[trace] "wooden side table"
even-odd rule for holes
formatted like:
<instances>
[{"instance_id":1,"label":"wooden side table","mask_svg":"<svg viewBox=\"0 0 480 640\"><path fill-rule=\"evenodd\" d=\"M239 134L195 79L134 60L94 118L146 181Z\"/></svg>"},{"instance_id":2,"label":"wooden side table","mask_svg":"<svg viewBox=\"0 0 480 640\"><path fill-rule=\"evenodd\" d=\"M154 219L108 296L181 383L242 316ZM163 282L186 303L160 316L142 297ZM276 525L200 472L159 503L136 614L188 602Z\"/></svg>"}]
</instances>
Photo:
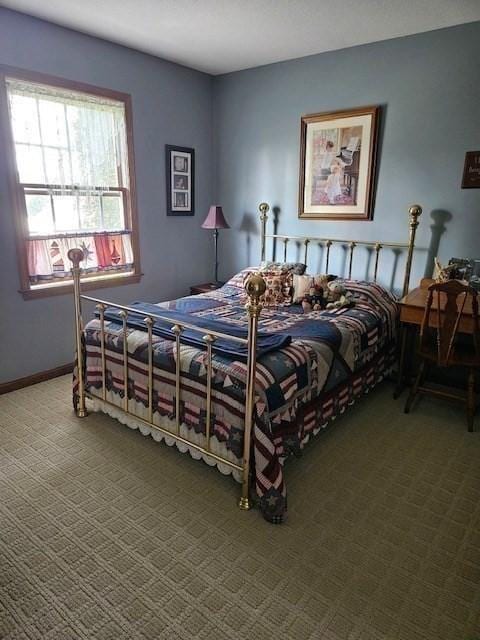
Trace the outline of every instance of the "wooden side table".
<instances>
[{"instance_id":1,"label":"wooden side table","mask_svg":"<svg viewBox=\"0 0 480 640\"><path fill-rule=\"evenodd\" d=\"M223 286L224 282L219 282L215 283L209 283L194 285L190 287L190 295L195 295L203 293L207 293L211 291L215 290Z\"/></svg>"}]
</instances>

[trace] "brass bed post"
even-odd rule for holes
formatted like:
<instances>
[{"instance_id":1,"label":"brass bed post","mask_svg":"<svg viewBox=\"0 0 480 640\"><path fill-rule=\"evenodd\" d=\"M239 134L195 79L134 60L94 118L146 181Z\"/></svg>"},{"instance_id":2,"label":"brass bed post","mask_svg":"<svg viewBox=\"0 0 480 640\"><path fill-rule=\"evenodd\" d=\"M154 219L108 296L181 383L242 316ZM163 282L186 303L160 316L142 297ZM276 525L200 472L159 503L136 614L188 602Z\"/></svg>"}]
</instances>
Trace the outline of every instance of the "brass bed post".
<instances>
[{"instance_id":1,"label":"brass bed post","mask_svg":"<svg viewBox=\"0 0 480 640\"><path fill-rule=\"evenodd\" d=\"M148 343L148 419L150 423L153 423L153 330L154 320L150 317L146 317L144 321L147 327Z\"/></svg>"},{"instance_id":2,"label":"brass bed post","mask_svg":"<svg viewBox=\"0 0 480 640\"><path fill-rule=\"evenodd\" d=\"M266 226L268 218L267 214L270 208L267 202L262 202L259 206L260 213L261 229L261 259L262 263L265 259L266 251Z\"/></svg>"},{"instance_id":3,"label":"brass bed post","mask_svg":"<svg viewBox=\"0 0 480 640\"><path fill-rule=\"evenodd\" d=\"M375 255L374 276L374 281L376 284L377 280L378 267L379 259L379 255L382 248L381 244L377 242L376 244L375 242Z\"/></svg>"},{"instance_id":4,"label":"brass bed post","mask_svg":"<svg viewBox=\"0 0 480 640\"><path fill-rule=\"evenodd\" d=\"M328 274L329 264L330 253L330 249L332 245L333 244L331 240L327 240L325 244L326 248L326 265L325 269L327 274Z\"/></svg>"},{"instance_id":5,"label":"brass bed post","mask_svg":"<svg viewBox=\"0 0 480 640\"><path fill-rule=\"evenodd\" d=\"M102 303L98 303L96 307L99 313L100 318L101 334L101 357L102 379L102 400L105 401L106 399L106 367L105 344L105 312L106 306Z\"/></svg>"},{"instance_id":6,"label":"brass bed post","mask_svg":"<svg viewBox=\"0 0 480 640\"><path fill-rule=\"evenodd\" d=\"M405 275L403 287L402 297L408 293L413 255L413 251L415 246L415 241L416 231L419 224L419 218L422 213L422 206L415 204L409 208L409 227L410 231L409 236L409 241L407 257L405 271Z\"/></svg>"},{"instance_id":7,"label":"brass bed post","mask_svg":"<svg viewBox=\"0 0 480 640\"><path fill-rule=\"evenodd\" d=\"M181 375L181 346L180 337L183 329L181 325L176 324L172 327L172 331L175 335L175 385L176 389L175 394L175 422L176 434L179 435L181 426L180 419L180 403L181 381L180 379Z\"/></svg>"},{"instance_id":8,"label":"brass bed post","mask_svg":"<svg viewBox=\"0 0 480 640\"><path fill-rule=\"evenodd\" d=\"M82 344L82 336L83 328L81 307L80 272L80 263L84 258L84 254L81 248L74 248L69 250L67 255L72 264L72 269L75 317L76 360L78 383L78 404L75 412L80 419L87 416L85 397L84 365Z\"/></svg>"},{"instance_id":9,"label":"brass bed post","mask_svg":"<svg viewBox=\"0 0 480 640\"><path fill-rule=\"evenodd\" d=\"M353 258L354 250L356 246L356 245L355 241L350 241L348 246L349 246L349 272L348 278L351 279L352 275Z\"/></svg>"},{"instance_id":10,"label":"brass bed post","mask_svg":"<svg viewBox=\"0 0 480 640\"><path fill-rule=\"evenodd\" d=\"M310 241L307 237L304 241L304 264L307 264L308 248L308 246Z\"/></svg>"},{"instance_id":11,"label":"brass bed post","mask_svg":"<svg viewBox=\"0 0 480 640\"><path fill-rule=\"evenodd\" d=\"M207 390L206 403L206 421L205 426L206 450L210 452L211 422L212 392L213 363L212 362L212 346L215 341L215 337L210 334L206 334L203 338L207 346L207 375L206 386Z\"/></svg>"},{"instance_id":12,"label":"brass bed post","mask_svg":"<svg viewBox=\"0 0 480 640\"><path fill-rule=\"evenodd\" d=\"M242 491L239 506L241 510L246 510L250 509L249 490L250 454L251 435L255 397L256 365L257 334L258 326L258 320L262 307L260 300L266 289L266 284L263 278L258 274L253 274L246 282L245 287L248 297L246 308L248 315L248 348L247 365L246 396L245 417L244 440L242 474Z\"/></svg>"},{"instance_id":13,"label":"brass bed post","mask_svg":"<svg viewBox=\"0 0 480 640\"><path fill-rule=\"evenodd\" d=\"M122 310L118 313L122 320L122 331L123 353L123 368L124 406L124 410L127 414L129 412L128 383L128 333L127 325L128 315L128 311Z\"/></svg>"}]
</instances>

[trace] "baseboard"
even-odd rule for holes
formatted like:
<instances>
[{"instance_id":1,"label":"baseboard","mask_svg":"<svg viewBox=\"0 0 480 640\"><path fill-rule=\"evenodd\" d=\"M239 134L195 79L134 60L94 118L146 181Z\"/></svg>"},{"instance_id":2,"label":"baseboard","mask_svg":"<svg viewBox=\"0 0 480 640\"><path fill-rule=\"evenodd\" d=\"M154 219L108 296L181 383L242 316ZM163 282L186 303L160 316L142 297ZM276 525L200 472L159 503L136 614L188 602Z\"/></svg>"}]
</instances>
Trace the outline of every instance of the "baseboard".
<instances>
[{"instance_id":1,"label":"baseboard","mask_svg":"<svg viewBox=\"0 0 480 640\"><path fill-rule=\"evenodd\" d=\"M21 378L4 383L0 383L0 395L26 387L70 373L73 371L74 363L69 363L52 369L40 372Z\"/></svg>"}]
</instances>

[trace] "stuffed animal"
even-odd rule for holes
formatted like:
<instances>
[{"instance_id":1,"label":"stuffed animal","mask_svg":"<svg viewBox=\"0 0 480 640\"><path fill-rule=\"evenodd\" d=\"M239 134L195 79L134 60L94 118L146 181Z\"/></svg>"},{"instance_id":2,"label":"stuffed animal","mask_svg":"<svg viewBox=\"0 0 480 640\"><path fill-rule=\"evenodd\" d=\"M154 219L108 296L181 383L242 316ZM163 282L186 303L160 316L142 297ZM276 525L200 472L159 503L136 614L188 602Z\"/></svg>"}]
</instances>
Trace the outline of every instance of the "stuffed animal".
<instances>
[{"instance_id":1,"label":"stuffed animal","mask_svg":"<svg viewBox=\"0 0 480 640\"><path fill-rule=\"evenodd\" d=\"M318 285L312 285L309 290L309 294L304 297L302 301L302 307L305 313L307 313L313 310L320 310L324 308L325 304L324 292L323 288Z\"/></svg>"},{"instance_id":2,"label":"stuffed animal","mask_svg":"<svg viewBox=\"0 0 480 640\"><path fill-rule=\"evenodd\" d=\"M335 310L344 307L350 307L353 303L353 294L347 290L343 283L337 280L335 280L328 283L328 301L326 305L326 309L331 310Z\"/></svg>"}]
</instances>

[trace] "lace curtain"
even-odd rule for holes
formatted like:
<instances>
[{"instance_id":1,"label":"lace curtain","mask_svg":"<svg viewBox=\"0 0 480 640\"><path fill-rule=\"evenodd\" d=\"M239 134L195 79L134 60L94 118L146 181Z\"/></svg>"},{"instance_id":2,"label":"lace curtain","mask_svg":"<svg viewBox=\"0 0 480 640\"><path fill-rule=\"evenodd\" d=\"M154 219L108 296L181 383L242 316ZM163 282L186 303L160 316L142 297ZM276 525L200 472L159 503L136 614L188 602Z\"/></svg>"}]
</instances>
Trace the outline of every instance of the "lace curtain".
<instances>
[{"instance_id":1,"label":"lace curtain","mask_svg":"<svg viewBox=\"0 0 480 640\"><path fill-rule=\"evenodd\" d=\"M129 230L126 223L126 194L128 190L128 160L124 103L94 95L8 78L7 85L19 180L24 191L28 225L27 251L29 275L32 284L45 280L52 280L70 277L70 264L65 255L69 248L80 246L87 256L83 267L90 273L120 270L131 270L133 261Z\"/></svg>"}]
</instances>

